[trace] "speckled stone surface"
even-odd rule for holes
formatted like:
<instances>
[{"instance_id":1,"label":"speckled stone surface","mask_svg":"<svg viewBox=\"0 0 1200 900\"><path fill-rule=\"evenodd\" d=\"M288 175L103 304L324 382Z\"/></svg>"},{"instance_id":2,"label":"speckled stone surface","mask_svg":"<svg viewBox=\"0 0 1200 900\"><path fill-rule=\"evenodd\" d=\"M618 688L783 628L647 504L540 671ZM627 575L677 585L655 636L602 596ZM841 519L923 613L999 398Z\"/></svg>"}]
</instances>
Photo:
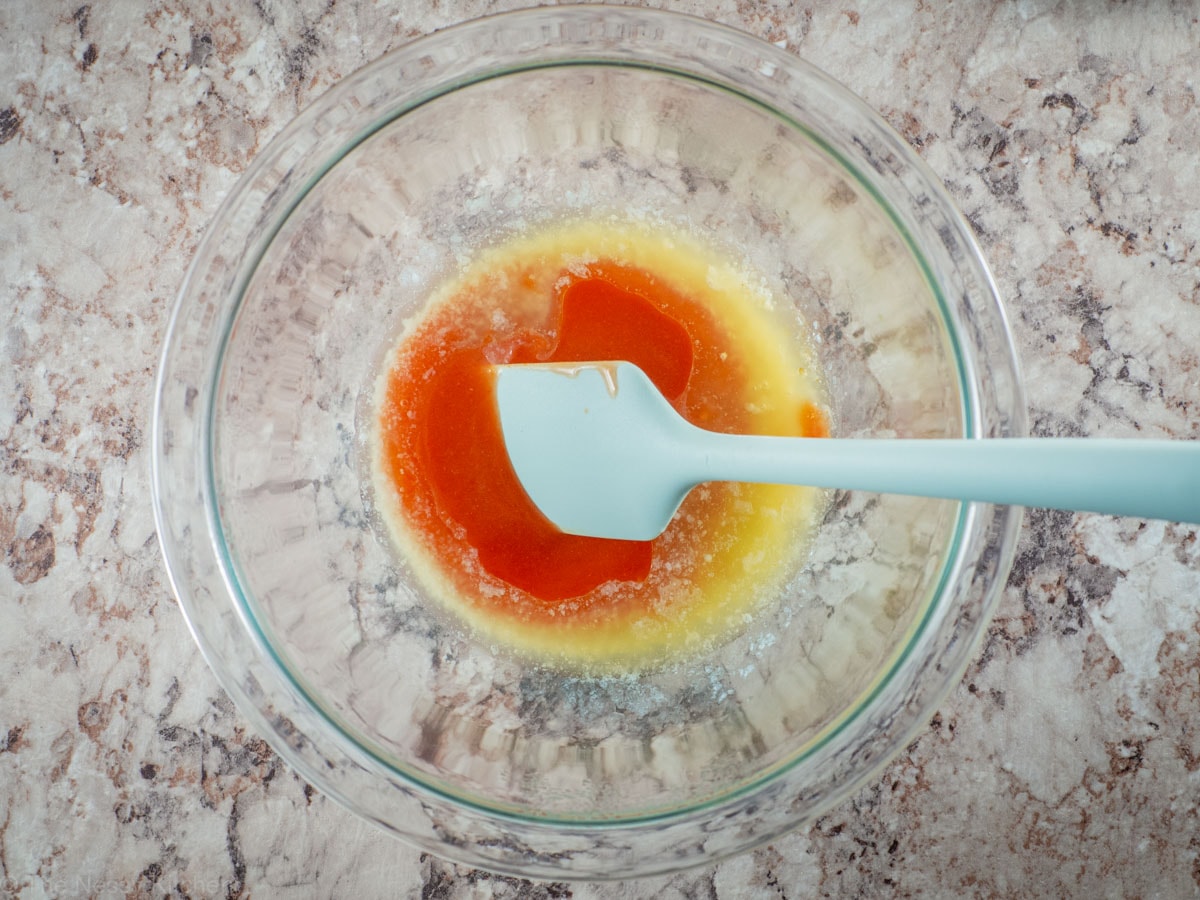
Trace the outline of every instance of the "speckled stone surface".
<instances>
[{"instance_id":1,"label":"speckled stone surface","mask_svg":"<svg viewBox=\"0 0 1200 900\"><path fill-rule=\"evenodd\" d=\"M315 792L281 763L231 706L192 643L163 573L149 500L148 434L153 373L169 310L191 254L222 197L263 143L337 78L423 33L512 5L479 1L414 3L150 0L146 3L0 4L0 590L0 894L7 896L420 896L424 897L1193 896L1200 894L1200 545L1195 527L1049 512L1030 512L998 615L966 676L917 740L874 783L805 832L707 869L626 885L535 884L459 868L396 843ZM1031 424L1037 434L1200 438L1200 115L1193 80L1200 71L1200 9L1189 3L827 3L696 0L672 6L737 26L810 59L877 107L943 178L977 231L1004 295L1027 378Z\"/></svg>"}]
</instances>

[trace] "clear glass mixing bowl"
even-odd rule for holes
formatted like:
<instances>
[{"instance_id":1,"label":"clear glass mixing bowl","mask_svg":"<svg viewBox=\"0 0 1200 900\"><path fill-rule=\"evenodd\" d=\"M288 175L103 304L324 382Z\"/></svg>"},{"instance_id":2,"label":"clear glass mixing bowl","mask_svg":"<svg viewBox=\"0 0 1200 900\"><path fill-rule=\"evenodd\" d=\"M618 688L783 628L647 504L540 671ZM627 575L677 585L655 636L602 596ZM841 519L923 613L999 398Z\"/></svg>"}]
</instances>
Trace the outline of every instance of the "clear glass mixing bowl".
<instances>
[{"instance_id":1,"label":"clear glass mixing bowl","mask_svg":"<svg viewBox=\"0 0 1200 900\"><path fill-rule=\"evenodd\" d=\"M183 286L163 350L154 418L154 502L162 545L176 594L201 649L235 703L284 759L321 790L372 822L438 855L523 876L613 878L669 871L729 855L808 822L872 777L923 725L968 662L1010 565L1020 512L981 505L836 492L807 555L768 610L717 648L652 671L591 676L540 665L482 641L437 612L409 568L377 535L363 475L363 405L397 330L476 249L558 218L633 214L686 228L745 260L777 297L781 321L816 348L840 436L1000 438L1024 433L1022 389L1002 309L977 245L935 178L879 116L825 75L779 49L708 22L657 11L590 7L528 10L465 24L414 42L340 82L262 151L220 210Z\"/></svg>"}]
</instances>

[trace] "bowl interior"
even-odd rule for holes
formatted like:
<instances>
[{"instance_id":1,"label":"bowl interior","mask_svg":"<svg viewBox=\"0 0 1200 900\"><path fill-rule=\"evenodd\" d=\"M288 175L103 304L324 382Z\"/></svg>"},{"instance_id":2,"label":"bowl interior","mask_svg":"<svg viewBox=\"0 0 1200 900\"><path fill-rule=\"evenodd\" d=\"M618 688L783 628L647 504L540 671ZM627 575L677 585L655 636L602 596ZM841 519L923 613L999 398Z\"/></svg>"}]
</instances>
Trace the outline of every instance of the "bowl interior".
<instances>
[{"instance_id":1,"label":"bowl interior","mask_svg":"<svg viewBox=\"0 0 1200 900\"><path fill-rule=\"evenodd\" d=\"M894 673L914 664L911 648L958 565L965 511L955 502L834 493L805 558L789 572L777 599L745 628L700 657L629 674L585 675L539 664L477 638L442 611L380 531L365 469L373 387L383 355L436 288L481 250L524 231L566 220L623 218L684 231L747 263L774 295L776 326L813 351L823 372L838 436L952 437L973 434L972 360L925 253L870 178L813 127L732 89L684 72L592 61L530 66L451 86L361 131L315 175L264 241L228 319L212 384L209 469L217 549L244 622L292 685L344 739L396 774L468 805L537 819L623 822L705 807L804 763L814 748L830 742Z\"/></svg>"}]
</instances>

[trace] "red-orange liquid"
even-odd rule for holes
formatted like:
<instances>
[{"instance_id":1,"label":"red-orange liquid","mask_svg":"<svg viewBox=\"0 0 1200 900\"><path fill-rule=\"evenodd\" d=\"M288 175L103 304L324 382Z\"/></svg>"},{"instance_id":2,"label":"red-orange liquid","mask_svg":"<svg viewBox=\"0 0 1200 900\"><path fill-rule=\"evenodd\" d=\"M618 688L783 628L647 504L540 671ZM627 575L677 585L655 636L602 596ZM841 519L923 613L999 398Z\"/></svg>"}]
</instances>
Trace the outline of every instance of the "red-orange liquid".
<instances>
[{"instance_id":1,"label":"red-orange liquid","mask_svg":"<svg viewBox=\"0 0 1200 900\"><path fill-rule=\"evenodd\" d=\"M549 605L577 597L609 581L644 581L650 570L652 543L586 538L562 533L540 513L524 492L508 460L494 400L494 371L486 351L499 348L485 344L456 347L428 370L434 374L419 384L398 371L397 390L416 391L424 413L418 419L406 421L406 436L389 429L386 438L390 459L404 459L403 444L413 447L414 471L423 475L440 516L462 527L464 541L477 551L480 565L488 572ZM679 399L692 371L692 342L684 328L645 299L599 277L572 281L558 298L557 342L547 354L548 335L540 330L506 336L501 357L506 362L578 361L620 358L639 364L669 399ZM393 466L391 477L397 482L405 476Z\"/></svg>"}]
</instances>

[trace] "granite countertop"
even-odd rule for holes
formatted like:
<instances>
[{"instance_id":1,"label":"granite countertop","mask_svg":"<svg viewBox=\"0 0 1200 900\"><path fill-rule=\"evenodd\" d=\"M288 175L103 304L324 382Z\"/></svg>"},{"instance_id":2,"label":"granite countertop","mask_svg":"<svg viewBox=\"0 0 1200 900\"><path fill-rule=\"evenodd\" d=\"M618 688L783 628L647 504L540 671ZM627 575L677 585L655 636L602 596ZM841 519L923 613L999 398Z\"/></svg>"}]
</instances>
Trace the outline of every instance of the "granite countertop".
<instances>
[{"instance_id":1,"label":"granite countertop","mask_svg":"<svg viewBox=\"0 0 1200 900\"><path fill-rule=\"evenodd\" d=\"M1027 513L1016 562L995 621L967 674L918 738L875 782L806 831L708 869L626 885L534 884L457 867L394 842L311 789L248 729L196 651L164 576L149 501L149 414L158 347L185 268L220 200L264 142L339 77L424 33L514 4L503 2L372 3L367 0L185 0L84 4L0 4L0 376L0 598L0 893L9 896L178 896L666 897L1200 895L1200 547L1196 527L1043 511ZM739 27L811 60L878 108L942 177L977 231L1005 299L1028 380L1030 421L1035 434L1200 438L1200 114L1193 79L1200 68L1200 25L1189 3L788 2L781 0L693 0L670 5Z\"/></svg>"}]
</instances>

